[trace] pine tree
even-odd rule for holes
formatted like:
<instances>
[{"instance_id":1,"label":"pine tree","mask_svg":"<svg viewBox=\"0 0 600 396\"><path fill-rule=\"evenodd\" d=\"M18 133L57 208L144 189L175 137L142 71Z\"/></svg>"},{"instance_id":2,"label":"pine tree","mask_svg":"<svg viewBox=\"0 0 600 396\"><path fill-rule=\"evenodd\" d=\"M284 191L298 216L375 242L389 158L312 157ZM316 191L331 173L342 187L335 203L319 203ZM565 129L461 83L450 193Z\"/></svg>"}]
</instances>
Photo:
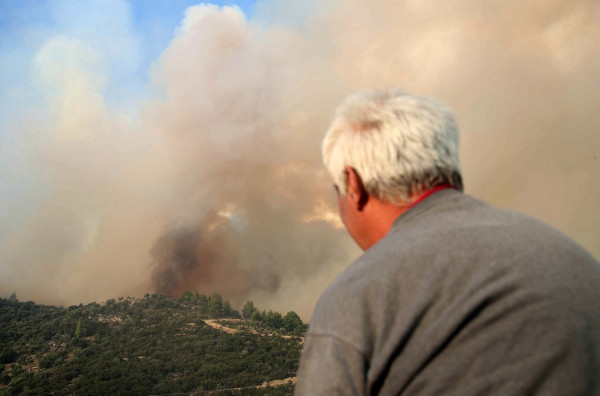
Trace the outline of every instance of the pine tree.
<instances>
[{"instance_id":1,"label":"pine tree","mask_svg":"<svg viewBox=\"0 0 600 396\"><path fill-rule=\"evenodd\" d=\"M77 323L76 329L75 332L75 336L76 338L80 338L81 334L81 319L79 319Z\"/></svg>"},{"instance_id":2,"label":"pine tree","mask_svg":"<svg viewBox=\"0 0 600 396\"><path fill-rule=\"evenodd\" d=\"M242 314L243 318L247 319L251 318L253 313L257 310L254 305L253 301L249 300L244 305L242 309Z\"/></svg>"}]
</instances>

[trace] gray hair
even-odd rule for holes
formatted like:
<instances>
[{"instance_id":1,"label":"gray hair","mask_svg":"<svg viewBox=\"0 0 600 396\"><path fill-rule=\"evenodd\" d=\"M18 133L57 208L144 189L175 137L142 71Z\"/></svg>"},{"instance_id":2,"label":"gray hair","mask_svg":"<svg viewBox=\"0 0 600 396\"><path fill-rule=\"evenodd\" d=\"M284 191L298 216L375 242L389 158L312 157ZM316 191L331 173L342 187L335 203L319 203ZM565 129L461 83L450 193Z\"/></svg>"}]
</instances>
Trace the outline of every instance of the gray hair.
<instances>
[{"instance_id":1,"label":"gray hair","mask_svg":"<svg viewBox=\"0 0 600 396\"><path fill-rule=\"evenodd\" d=\"M452 111L428 98L414 96L398 90L381 91L363 91L350 96L336 110L334 119L323 141L322 152L324 162L342 194L346 195L346 165L352 168L359 174L367 192L378 199L396 204L411 202L411 197L443 184L448 184L462 191L463 187L458 154L458 130Z\"/></svg>"}]
</instances>

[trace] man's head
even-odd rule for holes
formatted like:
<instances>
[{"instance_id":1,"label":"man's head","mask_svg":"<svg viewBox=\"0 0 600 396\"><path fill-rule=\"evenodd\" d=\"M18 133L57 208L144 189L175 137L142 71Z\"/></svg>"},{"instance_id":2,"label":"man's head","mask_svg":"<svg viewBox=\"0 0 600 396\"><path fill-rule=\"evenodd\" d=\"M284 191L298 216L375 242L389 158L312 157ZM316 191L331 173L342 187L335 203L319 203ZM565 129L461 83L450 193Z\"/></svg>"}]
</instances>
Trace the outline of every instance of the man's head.
<instances>
[{"instance_id":1,"label":"man's head","mask_svg":"<svg viewBox=\"0 0 600 396\"><path fill-rule=\"evenodd\" d=\"M326 135L322 145L323 160L341 194L346 195L348 167L355 170L368 194L382 201L398 205L410 204L414 198L439 185L448 184L462 191L462 183L458 153L458 130L451 111L433 100L404 93L398 90L388 91L367 91L356 93L344 101L335 112L335 117Z\"/></svg>"},{"instance_id":2,"label":"man's head","mask_svg":"<svg viewBox=\"0 0 600 396\"><path fill-rule=\"evenodd\" d=\"M432 100L403 93L399 91L364 91L351 96L337 108L333 121L323 141L322 150L324 162L335 182L338 193L340 216L350 234L361 248L367 249L387 234L394 220L405 211L410 204L424 193L440 185L450 185L462 191L462 184L458 154L458 130L451 111Z\"/></svg>"}]
</instances>

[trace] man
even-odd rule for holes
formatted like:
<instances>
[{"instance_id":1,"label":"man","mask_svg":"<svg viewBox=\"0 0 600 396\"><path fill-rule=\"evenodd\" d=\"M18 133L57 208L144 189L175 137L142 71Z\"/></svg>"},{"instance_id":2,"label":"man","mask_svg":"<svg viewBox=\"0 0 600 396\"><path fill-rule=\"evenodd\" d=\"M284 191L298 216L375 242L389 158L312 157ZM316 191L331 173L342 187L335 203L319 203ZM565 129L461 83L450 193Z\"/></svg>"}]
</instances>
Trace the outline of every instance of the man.
<instances>
[{"instance_id":1,"label":"man","mask_svg":"<svg viewBox=\"0 0 600 396\"><path fill-rule=\"evenodd\" d=\"M365 252L341 274L322 295L311 320L298 375L296 395L600 395L600 265L590 254L558 231L530 217L494 207L463 193L458 156L458 131L451 112L434 101L394 91L358 93L345 101L339 108L323 143L324 162L336 184L341 219L354 240Z\"/></svg>"}]
</instances>

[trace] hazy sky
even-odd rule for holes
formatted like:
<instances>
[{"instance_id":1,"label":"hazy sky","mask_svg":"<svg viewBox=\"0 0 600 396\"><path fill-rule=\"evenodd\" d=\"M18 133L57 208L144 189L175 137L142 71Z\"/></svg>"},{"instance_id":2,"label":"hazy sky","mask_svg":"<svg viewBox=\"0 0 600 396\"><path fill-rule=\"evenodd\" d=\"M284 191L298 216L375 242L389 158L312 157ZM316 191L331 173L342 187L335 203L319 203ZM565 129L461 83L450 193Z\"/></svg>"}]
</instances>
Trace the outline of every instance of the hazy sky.
<instances>
[{"instance_id":1,"label":"hazy sky","mask_svg":"<svg viewBox=\"0 0 600 396\"><path fill-rule=\"evenodd\" d=\"M261 307L283 311L294 309L307 319L320 292L359 252L339 225L331 183L320 161L319 145L334 108L348 95L358 89L396 87L438 99L455 111L461 131L461 153L466 192L503 207L526 212L564 231L599 258L600 254L600 159L600 86L600 4L593 0L424 1L358 0L275 0L199 3L188 1L52 1L0 0L0 297L16 292L20 300L67 305L155 291L176 294L186 289L220 293L238 305L250 297Z\"/></svg>"}]
</instances>

